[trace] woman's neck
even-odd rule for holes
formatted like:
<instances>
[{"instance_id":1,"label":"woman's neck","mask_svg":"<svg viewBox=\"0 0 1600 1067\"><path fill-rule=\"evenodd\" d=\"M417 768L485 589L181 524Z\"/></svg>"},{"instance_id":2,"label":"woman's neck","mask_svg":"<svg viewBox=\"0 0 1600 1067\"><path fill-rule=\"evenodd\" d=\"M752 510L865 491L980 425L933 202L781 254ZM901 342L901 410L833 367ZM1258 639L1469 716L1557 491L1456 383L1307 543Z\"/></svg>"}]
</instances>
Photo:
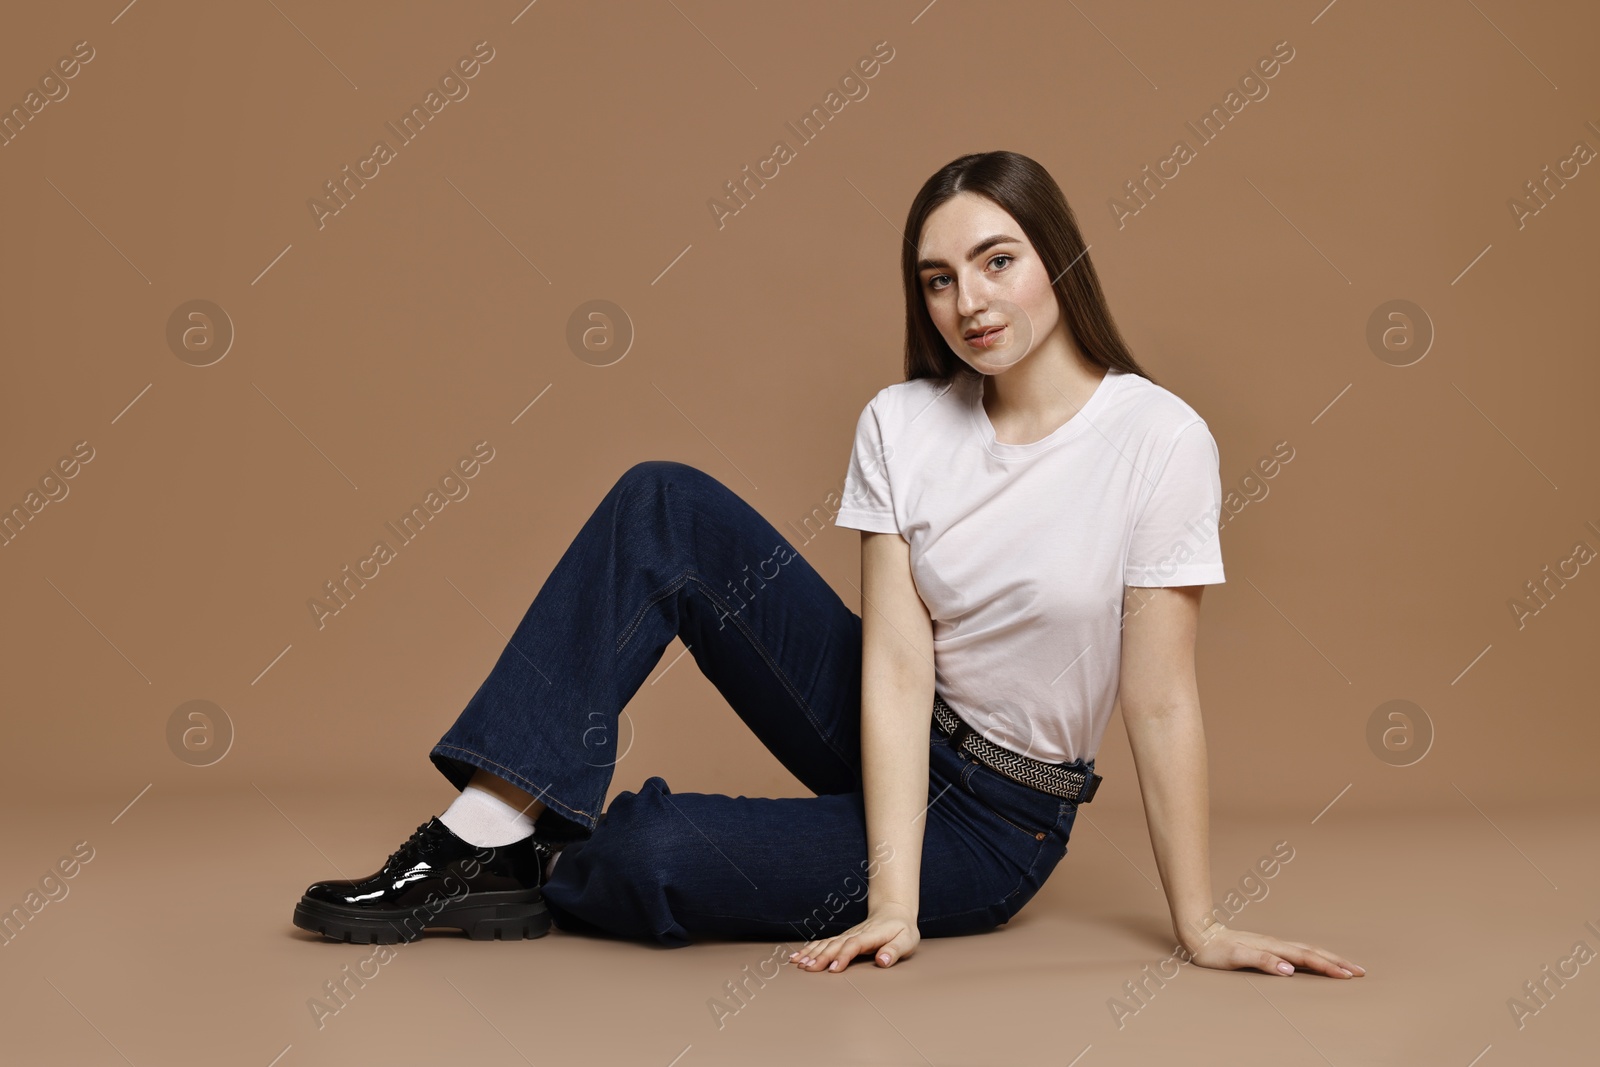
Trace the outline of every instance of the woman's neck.
<instances>
[{"instance_id":1,"label":"woman's neck","mask_svg":"<svg viewBox=\"0 0 1600 1067\"><path fill-rule=\"evenodd\" d=\"M1108 370L1085 359L1075 348L1064 345L1044 347L1031 353L1020 362L998 374L981 376L984 409L1001 443L1029 443L1046 437L1077 414L1093 395Z\"/></svg>"}]
</instances>

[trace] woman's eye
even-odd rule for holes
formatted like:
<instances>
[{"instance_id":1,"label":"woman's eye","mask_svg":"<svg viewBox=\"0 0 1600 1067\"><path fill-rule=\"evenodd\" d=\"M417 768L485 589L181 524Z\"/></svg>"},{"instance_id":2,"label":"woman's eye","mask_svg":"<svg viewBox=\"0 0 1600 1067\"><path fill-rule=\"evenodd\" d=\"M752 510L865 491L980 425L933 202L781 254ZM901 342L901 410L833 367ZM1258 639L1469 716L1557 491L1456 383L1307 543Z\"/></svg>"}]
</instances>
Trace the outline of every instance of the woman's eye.
<instances>
[{"instance_id":1,"label":"woman's eye","mask_svg":"<svg viewBox=\"0 0 1600 1067\"><path fill-rule=\"evenodd\" d=\"M942 274L929 277L926 282L928 287L936 292L947 286L937 284L941 278L948 282L948 276ZM989 265L993 266L997 261L1002 260L1007 261L997 269L1004 270L1009 266L1009 262L1016 258L1008 254L998 254L989 260Z\"/></svg>"}]
</instances>

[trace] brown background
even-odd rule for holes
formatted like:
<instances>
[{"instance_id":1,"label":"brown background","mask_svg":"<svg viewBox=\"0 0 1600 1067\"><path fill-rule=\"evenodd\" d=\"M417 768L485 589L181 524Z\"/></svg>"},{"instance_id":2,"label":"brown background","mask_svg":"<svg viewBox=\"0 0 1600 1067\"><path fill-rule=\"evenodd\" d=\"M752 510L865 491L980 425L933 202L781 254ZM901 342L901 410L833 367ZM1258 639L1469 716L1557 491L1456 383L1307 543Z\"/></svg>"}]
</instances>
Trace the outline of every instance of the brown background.
<instances>
[{"instance_id":1,"label":"brown background","mask_svg":"<svg viewBox=\"0 0 1600 1067\"><path fill-rule=\"evenodd\" d=\"M674 458L711 472L772 519L854 608L859 534L795 527L841 487L855 418L873 391L901 377L900 223L920 182L958 154L1008 147L1047 166L1075 208L1116 317L1143 365L1208 419L1229 489L1285 439L1296 454L1222 533L1228 581L1206 592L1198 652L1211 762L1219 889L1274 841L1342 819L1463 818L1463 880L1487 863L1528 877L1485 910L1545 910L1560 923L1515 952L1460 1011L1506 1030L1502 999L1566 948L1585 915L1571 880L1559 895L1530 873L1572 860L1567 847L1527 837L1547 816L1593 810L1596 564L1588 565L1520 630L1508 602L1582 541L1600 550L1593 305L1600 178L1589 164L1521 229L1507 203L1582 140L1600 147L1593 9L1581 4L933 4L535 3L426 5L113 3L10 10L0 37L0 103L15 104L81 39L96 55L0 155L0 350L5 352L0 504L11 505L81 439L95 457L0 555L0 599L7 607L4 795L16 836L1 887L7 907L72 840L94 839L107 857L169 847L197 864L217 845L298 848L266 899L281 912L327 866L372 860L454 795L425 754L475 689L561 552L614 478L637 460ZM804 791L742 727L676 642L627 711L634 737L611 792L663 773L678 790L797 796ZM482 439L496 456L400 557L319 631L306 605ZM320 230L306 205L481 40L496 54L426 129ZM1123 227L1107 206L1283 40L1296 52L1226 130ZM1118 719L1097 759L1106 781L1089 814L1124 828L1095 864L1150 863L1131 758ZM1420 304L1437 334L1420 363L1390 366L1366 342L1373 310L1396 298ZM237 335L219 363L192 367L167 344L168 318L195 298L223 307ZM195 698L224 708L235 736L220 762L195 768L168 750L168 718ZM1435 733L1425 758L1397 768L1368 747L1368 719L1392 698L1419 704ZM620 306L635 334L625 359L596 367L568 347L569 320L596 298ZM885 39L895 55L815 141L802 145L787 128ZM797 156L720 230L706 204L782 138ZM127 903L111 858L77 891L113 909ZM28 949L48 960L75 924L46 911ZM280 1029L301 1028L308 975L289 983ZM1159 893L1138 907L1153 946L1166 936ZM57 1015L65 1006L38 983L17 1003ZM1371 872L1359 833L1341 870ZM263 1024L263 1064L290 1038ZM1226 845L1228 820L1266 820ZM70 801L81 821L38 822ZM1440 1059L1467 1063L1488 1037ZM1105 1026L1100 986L1085 1015Z\"/></svg>"}]
</instances>

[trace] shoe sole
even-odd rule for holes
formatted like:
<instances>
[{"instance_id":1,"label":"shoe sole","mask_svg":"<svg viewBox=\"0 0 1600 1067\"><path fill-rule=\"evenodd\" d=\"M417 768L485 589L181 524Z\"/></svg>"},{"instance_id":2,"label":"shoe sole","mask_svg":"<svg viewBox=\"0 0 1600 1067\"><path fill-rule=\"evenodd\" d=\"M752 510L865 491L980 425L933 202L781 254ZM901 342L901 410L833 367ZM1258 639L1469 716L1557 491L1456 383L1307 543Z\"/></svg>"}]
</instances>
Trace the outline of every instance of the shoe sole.
<instances>
[{"instance_id":1,"label":"shoe sole","mask_svg":"<svg viewBox=\"0 0 1600 1067\"><path fill-rule=\"evenodd\" d=\"M389 945L418 940L426 928L459 928L469 939L513 941L541 937L549 933L552 921L539 890L474 893L433 913L425 904L408 909L370 909L340 906L304 897L296 906L293 918L294 926L344 943Z\"/></svg>"}]
</instances>

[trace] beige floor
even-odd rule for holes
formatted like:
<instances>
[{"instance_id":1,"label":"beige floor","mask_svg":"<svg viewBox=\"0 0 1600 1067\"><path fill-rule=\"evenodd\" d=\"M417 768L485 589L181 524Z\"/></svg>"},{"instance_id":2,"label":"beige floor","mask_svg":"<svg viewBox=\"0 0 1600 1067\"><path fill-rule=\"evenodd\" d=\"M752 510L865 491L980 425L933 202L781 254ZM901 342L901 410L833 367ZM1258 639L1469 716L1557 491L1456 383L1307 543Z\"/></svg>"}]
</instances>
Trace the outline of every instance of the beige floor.
<instances>
[{"instance_id":1,"label":"beige floor","mask_svg":"<svg viewBox=\"0 0 1600 1067\"><path fill-rule=\"evenodd\" d=\"M1182 968L1138 1003L1124 989L1170 956L1171 944L1144 823L1137 808L1084 809L1067 857L1041 895L1006 928L977 937L923 940L917 955L886 971L861 962L839 975L775 968L773 943L705 943L677 950L555 933L528 943L478 943L436 934L401 949L319 1025L308 1003L373 949L320 941L290 926L291 907L306 883L335 872L367 873L427 815L411 795L277 796L251 790L215 796L151 793L119 815L120 802L44 807L8 816L2 902L9 910L76 842L87 841L94 855L0 951L4 1064L341 1064L1052 1064L1443 1064L1450 1067L1595 1063L1600 1056L1600 962L1582 963L1599 944L1600 878L1595 812L1556 811L1373 818L1346 811L1214 819L1214 880L1219 897L1280 840L1295 853L1232 924L1336 948L1370 970L1351 981ZM1519 1029L1507 1004L1547 967L1570 975ZM1129 1009L1119 1023L1110 1004L1119 997ZM725 988L743 977L742 1005Z\"/></svg>"}]
</instances>

